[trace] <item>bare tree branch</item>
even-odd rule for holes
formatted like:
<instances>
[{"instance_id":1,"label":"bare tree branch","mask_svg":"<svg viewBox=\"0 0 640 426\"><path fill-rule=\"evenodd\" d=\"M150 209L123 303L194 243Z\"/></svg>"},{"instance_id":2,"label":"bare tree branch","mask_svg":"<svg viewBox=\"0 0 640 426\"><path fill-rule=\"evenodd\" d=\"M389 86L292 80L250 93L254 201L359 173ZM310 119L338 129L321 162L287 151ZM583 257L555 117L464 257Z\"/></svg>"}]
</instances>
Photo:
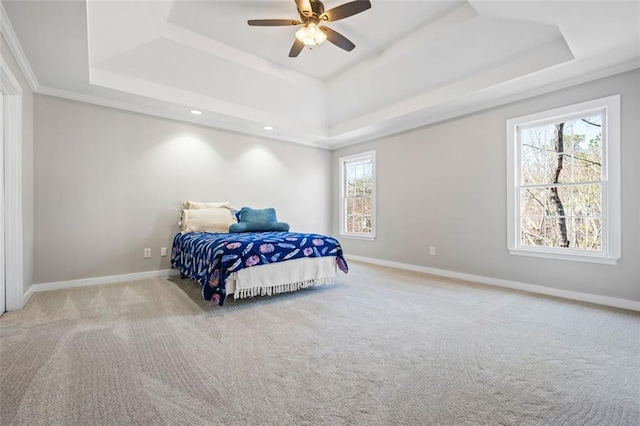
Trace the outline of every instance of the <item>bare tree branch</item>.
<instances>
[{"instance_id":1,"label":"bare tree branch","mask_svg":"<svg viewBox=\"0 0 640 426\"><path fill-rule=\"evenodd\" d=\"M596 165L601 166L601 163L586 159L563 153L564 157L572 158L581 161L587 162ZM542 151L547 151L546 149L529 144L523 144L521 145L525 146Z\"/></svg>"},{"instance_id":2,"label":"bare tree branch","mask_svg":"<svg viewBox=\"0 0 640 426\"><path fill-rule=\"evenodd\" d=\"M530 189L527 189L527 192L531 197L534 200L546 211L546 207L544 203L536 197Z\"/></svg>"},{"instance_id":3,"label":"bare tree branch","mask_svg":"<svg viewBox=\"0 0 640 426\"><path fill-rule=\"evenodd\" d=\"M590 125L597 127L602 127L601 125L591 122L585 119L582 119L580 120Z\"/></svg>"},{"instance_id":4,"label":"bare tree branch","mask_svg":"<svg viewBox=\"0 0 640 426\"><path fill-rule=\"evenodd\" d=\"M535 146L530 144L526 144L524 143L521 145L529 147L542 151L547 151L544 148Z\"/></svg>"},{"instance_id":5,"label":"bare tree branch","mask_svg":"<svg viewBox=\"0 0 640 426\"><path fill-rule=\"evenodd\" d=\"M581 161L589 163L596 165L601 166L601 163L586 159L577 157L570 155L565 154L565 156L571 158Z\"/></svg>"}]
</instances>

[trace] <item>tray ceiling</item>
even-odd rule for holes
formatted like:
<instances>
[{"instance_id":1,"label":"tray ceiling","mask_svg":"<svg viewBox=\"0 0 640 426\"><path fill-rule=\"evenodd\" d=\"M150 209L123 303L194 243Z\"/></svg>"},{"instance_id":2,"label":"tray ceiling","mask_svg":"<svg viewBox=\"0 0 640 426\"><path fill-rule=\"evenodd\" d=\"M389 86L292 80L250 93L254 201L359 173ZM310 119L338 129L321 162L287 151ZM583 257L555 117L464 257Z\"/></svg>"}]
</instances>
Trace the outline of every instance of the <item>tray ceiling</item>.
<instances>
[{"instance_id":1,"label":"tray ceiling","mask_svg":"<svg viewBox=\"0 0 640 426\"><path fill-rule=\"evenodd\" d=\"M357 47L348 53L327 42L311 50L305 49L297 59L287 57L297 27L249 27L247 19L297 18L295 1L103 1L2 1L3 7L30 68L35 91L297 143L333 148L400 132L530 95L640 66L640 16L638 1L396 1L372 0L372 8L362 13L327 25L348 37ZM345 1L326 0L325 8L337 7ZM192 108L204 112L196 117L188 113Z\"/></svg>"}]
</instances>

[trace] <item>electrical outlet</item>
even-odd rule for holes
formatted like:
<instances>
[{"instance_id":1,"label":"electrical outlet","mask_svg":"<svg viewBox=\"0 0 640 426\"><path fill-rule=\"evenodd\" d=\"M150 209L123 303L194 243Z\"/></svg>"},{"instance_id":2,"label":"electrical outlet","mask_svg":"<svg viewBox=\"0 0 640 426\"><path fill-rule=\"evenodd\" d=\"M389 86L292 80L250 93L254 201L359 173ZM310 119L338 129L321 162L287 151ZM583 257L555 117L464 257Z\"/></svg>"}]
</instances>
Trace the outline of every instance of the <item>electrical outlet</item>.
<instances>
[{"instance_id":1,"label":"electrical outlet","mask_svg":"<svg viewBox=\"0 0 640 426\"><path fill-rule=\"evenodd\" d=\"M435 247L433 246L432 245L429 249L429 254L432 256L434 256L436 253Z\"/></svg>"},{"instance_id":2,"label":"electrical outlet","mask_svg":"<svg viewBox=\"0 0 640 426\"><path fill-rule=\"evenodd\" d=\"M166 257L167 255L167 249L166 247L162 247L160 250L160 256L162 257Z\"/></svg>"},{"instance_id":3,"label":"electrical outlet","mask_svg":"<svg viewBox=\"0 0 640 426\"><path fill-rule=\"evenodd\" d=\"M151 258L151 248L145 248L144 251L144 258Z\"/></svg>"}]
</instances>

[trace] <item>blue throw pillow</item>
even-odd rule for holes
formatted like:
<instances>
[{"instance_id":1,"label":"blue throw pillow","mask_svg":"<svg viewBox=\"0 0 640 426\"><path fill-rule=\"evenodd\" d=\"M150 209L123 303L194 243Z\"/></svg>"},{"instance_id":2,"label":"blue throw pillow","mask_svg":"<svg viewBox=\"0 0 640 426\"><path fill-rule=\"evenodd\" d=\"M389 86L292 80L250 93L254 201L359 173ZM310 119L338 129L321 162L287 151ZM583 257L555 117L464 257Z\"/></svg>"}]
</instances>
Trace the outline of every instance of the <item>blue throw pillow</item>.
<instances>
[{"instance_id":1,"label":"blue throw pillow","mask_svg":"<svg viewBox=\"0 0 640 426\"><path fill-rule=\"evenodd\" d=\"M288 232L290 228L289 224L282 222L241 222L232 224L229 229L229 233L254 232L269 232L273 231L284 232Z\"/></svg>"},{"instance_id":2,"label":"blue throw pillow","mask_svg":"<svg viewBox=\"0 0 640 426\"><path fill-rule=\"evenodd\" d=\"M255 209L247 207L243 207L238 214L239 222L258 222L262 223L271 222L277 222L276 212L274 208L259 209Z\"/></svg>"},{"instance_id":3,"label":"blue throw pillow","mask_svg":"<svg viewBox=\"0 0 640 426\"><path fill-rule=\"evenodd\" d=\"M238 220L240 222L231 225L229 229L229 233L250 232L269 232L273 231L284 232L288 232L290 228L288 224L283 222L279 222L278 223L275 208L255 209L247 207L243 207L237 214Z\"/></svg>"}]
</instances>

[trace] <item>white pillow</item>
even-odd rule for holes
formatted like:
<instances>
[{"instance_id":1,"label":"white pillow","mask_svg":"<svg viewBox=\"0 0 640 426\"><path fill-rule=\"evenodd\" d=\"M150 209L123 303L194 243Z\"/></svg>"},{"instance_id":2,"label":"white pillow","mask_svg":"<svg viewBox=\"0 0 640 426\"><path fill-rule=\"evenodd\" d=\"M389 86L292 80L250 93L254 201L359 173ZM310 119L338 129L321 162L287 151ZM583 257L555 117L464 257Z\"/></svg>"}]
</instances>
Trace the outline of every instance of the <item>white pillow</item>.
<instances>
[{"instance_id":1,"label":"white pillow","mask_svg":"<svg viewBox=\"0 0 640 426\"><path fill-rule=\"evenodd\" d=\"M182 216L182 233L199 232L206 232L227 233L231 225L238 222L230 208L222 207L219 208L199 209L183 209Z\"/></svg>"},{"instance_id":2,"label":"white pillow","mask_svg":"<svg viewBox=\"0 0 640 426\"><path fill-rule=\"evenodd\" d=\"M230 207L229 202L204 202L184 201L183 204L183 209L207 209L225 207Z\"/></svg>"}]
</instances>

